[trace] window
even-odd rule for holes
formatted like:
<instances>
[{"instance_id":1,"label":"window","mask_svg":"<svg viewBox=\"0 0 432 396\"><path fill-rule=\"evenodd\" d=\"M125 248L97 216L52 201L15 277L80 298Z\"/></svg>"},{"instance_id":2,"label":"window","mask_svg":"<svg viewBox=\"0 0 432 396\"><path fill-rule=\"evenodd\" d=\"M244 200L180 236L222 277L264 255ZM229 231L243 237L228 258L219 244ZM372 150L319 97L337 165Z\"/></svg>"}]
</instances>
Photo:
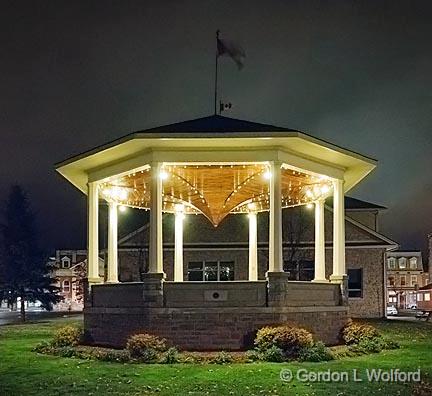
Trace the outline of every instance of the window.
<instances>
[{"instance_id":1,"label":"window","mask_svg":"<svg viewBox=\"0 0 432 396\"><path fill-rule=\"evenodd\" d=\"M399 268L402 269L406 269L407 261L408 260L404 257L402 257L398 259Z\"/></svg>"},{"instance_id":2,"label":"window","mask_svg":"<svg viewBox=\"0 0 432 396\"><path fill-rule=\"evenodd\" d=\"M70 258L65 256L61 260L61 267L64 268L70 268Z\"/></svg>"},{"instance_id":3,"label":"window","mask_svg":"<svg viewBox=\"0 0 432 396\"><path fill-rule=\"evenodd\" d=\"M362 296L363 270L361 269L348 269L348 297L361 298Z\"/></svg>"},{"instance_id":4,"label":"window","mask_svg":"<svg viewBox=\"0 0 432 396\"><path fill-rule=\"evenodd\" d=\"M388 278L388 282L389 286L394 286L395 284L395 278L393 276L389 276Z\"/></svg>"},{"instance_id":5,"label":"window","mask_svg":"<svg viewBox=\"0 0 432 396\"><path fill-rule=\"evenodd\" d=\"M430 301L430 293L425 293L424 296L424 301Z\"/></svg>"},{"instance_id":6,"label":"window","mask_svg":"<svg viewBox=\"0 0 432 396\"><path fill-rule=\"evenodd\" d=\"M188 281L234 281L234 261L195 261L188 263Z\"/></svg>"},{"instance_id":7,"label":"window","mask_svg":"<svg viewBox=\"0 0 432 396\"><path fill-rule=\"evenodd\" d=\"M417 258L413 257L411 259L410 257L409 264L411 269L417 269Z\"/></svg>"},{"instance_id":8,"label":"window","mask_svg":"<svg viewBox=\"0 0 432 396\"><path fill-rule=\"evenodd\" d=\"M70 292L70 282L68 280L64 280L66 281L63 281L63 292L68 292L66 293Z\"/></svg>"},{"instance_id":9,"label":"window","mask_svg":"<svg viewBox=\"0 0 432 396\"><path fill-rule=\"evenodd\" d=\"M417 301L423 301L423 294L422 293L418 293L417 296Z\"/></svg>"},{"instance_id":10,"label":"window","mask_svg":"<svg viewBox=\"0 0 432 396\"><path fill-rule=\"evenodd\" d=\"M310 281L314 279L314 261L310 260L300 260L296 261L284 261L284 271L288 273L288 279L298 281Z\"/></svg>"},{"instance_id":11,"label":"window","mask_svg":"<svg viewBox=\"0 0 432 396\"><path fill-rule=\"evenodd\" d=\"M415 286L418 282L417 279L417 275L412 275L411 278L411 286Z\"/></svg>"},{"instance_id":12,"label":"window","mask_svg":"<svg viewBox=\"0 0 432 396\"><path fill-rule=\"evenodd\" d=\"M400 278L400 286L406 286L406 277L405 275L401 275Z\"/></svg>"},{"instance_id":13,"label":"window","mask_svg":"<svg viewBox=\"0 0 432 396\"><path fill-rule=\"evenodd\" d=\"M390 298L389 296L388 302L391 303L397 303L397 297L391 296Z\"/></svg>"},{"instance_id":14,"label":"window","mask_svg":"<svg viewBox=\"0 0 432 396\"><path fill-rule=\"evenodd\" d=\"M389 270L390 269L395 269L396 267L396 259L394 257L390 257L391 258L388 258L387 262Z\"/></svg>"}]
</instances>

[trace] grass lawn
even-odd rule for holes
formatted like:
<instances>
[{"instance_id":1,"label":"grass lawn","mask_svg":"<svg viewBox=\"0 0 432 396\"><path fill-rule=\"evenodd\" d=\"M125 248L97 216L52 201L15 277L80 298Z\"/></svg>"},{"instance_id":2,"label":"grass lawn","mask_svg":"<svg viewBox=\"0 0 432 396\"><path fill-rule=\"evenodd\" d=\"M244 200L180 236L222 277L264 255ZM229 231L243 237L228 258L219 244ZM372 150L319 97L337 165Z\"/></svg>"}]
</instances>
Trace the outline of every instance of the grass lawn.
<instances>
[{"instance_id":1,"label":"grass lawn","mask_svg":"<svg viewBox=\"0 0 432 396\"><path fill-rule=\"evenodd\" d=\"M189 365L183 364L165 365L126 364L63 358L36 354L30 350L40 341L49 339L54 329L67 323L79 323L70 319L57 319L32 324L0 326L0 395L106 395L111 394L134 395L148 394L169 395L341 395L411 395L414 384L374 382L370 383L366 381L366 369L378 369L389 370L393 368L408 371L421 369L422 380L428 383L432 382L432 325L423 322L373 321L383 334L396 340L401 344L401 349L381 352L382 353L321 363L262 363L215 365ZM291 369L295 377L297 370L302 369L317 371L348 371L352 379L352 369L356 369L363 382L348 381L339 383L318 382L302 382L295 379L289 383L280 380L280 369Z\"/></svg>"}]
</instances>

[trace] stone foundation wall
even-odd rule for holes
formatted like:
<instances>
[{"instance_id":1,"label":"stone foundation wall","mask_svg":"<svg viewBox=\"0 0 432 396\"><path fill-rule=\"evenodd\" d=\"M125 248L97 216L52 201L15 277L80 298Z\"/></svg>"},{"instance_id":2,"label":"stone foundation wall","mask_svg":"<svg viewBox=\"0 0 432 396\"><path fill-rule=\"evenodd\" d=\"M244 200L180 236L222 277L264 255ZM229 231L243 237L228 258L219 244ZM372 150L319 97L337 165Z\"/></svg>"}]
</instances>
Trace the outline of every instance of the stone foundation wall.
<instances>
[{"instance_id":1,"label":"stone foundation wall","mask_svg":"<svg viewBox=\"0 0 432 396\"><path fill-rule=\"evenodd\" d=\"M348 319L348 308L343 306L336 307L293 307L221 308L86 308L84 312L84 325L88 339L92 344L120 347L124 346L128 337L133 334L143 332L151 333L165 338L173 345L185 350L241 350L252 346L256 331L263 326L287 323L294 323L311 331L316 339L331 345L337 343L339 332Z\"/></svg>"},{"instance_id":2,"label":"stone foundation wall","mask_svg":"<svg viewBox=\"0 0 432 396\"><path fill-rule=\"evenodd\" d=\"M162 274L147 274L144 282L93 285L84 310L84 325L88 343L118 347L123 347L130 335L138 333L151 333L168 339L171 344L183 349L192 350L240 350L252 346L256 331L263 326L291 323L304 327L311 331L317 339L329 344L337 344L340 331L348 319L348 306L342 303L339 284L304 282L289 282L287 273L268 273L268 281L246 282L165 282Z\"/></svg>"}]
</instances>

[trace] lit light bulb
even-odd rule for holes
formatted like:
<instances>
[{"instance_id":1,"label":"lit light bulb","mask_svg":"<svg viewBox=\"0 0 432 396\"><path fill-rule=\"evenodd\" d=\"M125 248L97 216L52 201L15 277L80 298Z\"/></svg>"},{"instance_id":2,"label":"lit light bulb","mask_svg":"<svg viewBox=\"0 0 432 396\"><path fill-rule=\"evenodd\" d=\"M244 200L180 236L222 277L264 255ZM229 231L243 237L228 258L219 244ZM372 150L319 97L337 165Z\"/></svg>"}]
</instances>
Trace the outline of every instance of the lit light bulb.
<instances>
[{"instance_id":1,"label":"lit light bulb","mask_svg":"<svg viewBox=\"0 0 432 396\"><path fill-rule=\"evenodd\" d=\"M128 191L126 189L116 186L110 189L106 189L102 192L108 197L110 197L119 200L126 200L128 195Z\"/></svg>"},{"instance_id":2,"label":"lit light bulb","mask_svg":"<svg viewBox=\"0 0 432 396\"><path fill-rule=\"evenodd\" d=\"M329 186L327 185L323 185L321 188L321 192L324 194L328 193L329 191Z\"/></svg>"},{"instance_id":3,"label":"lit light bulb","mask_svg":"<svg viewBox=\"0 0 432 396\"><path fill-rule=\"evenodd\" d=\"M311 190L307 190L306 193L306 195L310 198L314 197L313 196L313 194Z\"/></svg>"},{"instance_id":4,"label":"lit light bulb","mask_svg":"<svg viewBox=\"0 0 432 396\"><path fill-rule=\"evenodd\" d=\"M264 174L264 178L268 180L272 177L272 175L270 171L266 171Z\"/></svg>"},{"instance_id":5,"label":"lit light bulb","mask_svg":"<svg viewBox=\"0 0 432 396\"><path fill-rule=\"evenodd\" d=\"M174 206L175 210L177 213L181 213L184 212L184 205L182 204L175 204Z\"/></svg>"},{"instance_id":6,"label":"lit light bulb","mask_svg":"<svg viewBox=\"0 0 432 396\"><path fill-rule=\"evenodd\" d=\"M166 171L162 170L159 174L159 176L162 180L166 180L168 177L168 173Z\"/></svg>"},{"instance_id":7,"label":"lit light bulb","mask_svg":"<svg viewBox=\"0 0 432 396\"><path fill-rule=\"evenodd\" d=\"M308 203L306 206L308 209L312 209L314 205L312 203Z\"/></svg>"},{"instance_id":8,"label":"lit light bulb","mask_svg":"<svg viewBox=\"0 0 432 396\"><path fill-rule=\"evenodd\" d=\"M127 208L126 206L122 205L119 206L119 211L122 212L126 212Z\"/></svg>"}]
</instances>

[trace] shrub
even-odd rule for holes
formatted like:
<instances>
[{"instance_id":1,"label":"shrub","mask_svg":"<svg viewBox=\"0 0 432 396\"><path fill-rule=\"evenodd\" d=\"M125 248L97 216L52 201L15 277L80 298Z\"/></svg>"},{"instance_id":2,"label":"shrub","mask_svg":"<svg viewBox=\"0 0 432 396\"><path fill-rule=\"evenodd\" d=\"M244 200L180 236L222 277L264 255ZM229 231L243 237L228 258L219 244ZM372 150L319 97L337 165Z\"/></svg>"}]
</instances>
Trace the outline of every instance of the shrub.
<instances>
[{"instance_id":1,"label":"shrub","mask_svg":"<svg viewBox=\"0 0 432 396\"><path fill-rule=\"evenodd\" d=\"M349 321L342 330L342 338L347 345L357 344L364 340L370 340L375 339L381 337L377 329L373 326L352 321Z\"/></svg>"},{"instance_id":2,"label":"shrub","mask_svg":"<svg viewBox=\"0 0 432 396\"><path fill-rule=\"evenodd\" d=\"M196 364L201 363L201 361L194 353L190 352L184 352L179 356L181 364L182 363L192 364Z\"/></svg>"},{"instance_id":3,"label":"shrub","mask_svg":"<svg viewBox=\"0 0 432 396\"><path fill-rule=\"evenodd\" d=\"M357 354L350 350L350 347L349 347L345 345L337 345L339 346L334 346L330 348L329 348L334 359L339 359L356 356Z\"/></svg>"},{"instance_id":4,"label":"shrub","mask_svg":"<svg viewBox=\"0 0 432 396\"><path fill-rule=\"evenodd\" d=\"M128 351L126 350L119 350L109 349L111 350L104 351L96 356L96 359L103 361L116 362L124 363L130 361L130 355Z\"/></svg>"},{"instance_id":5,"label":"shrub","mask_svg":"<svg viewBox=\"0 0 432 396\"><path fill-rule=\"evenodd\" d=\"M400 347L399 343L398 343L395 341L388 339L382 339L382 348L385 349L389 350L394 349L399 349Z\"/></svg>"},{"instance_id":6,"label":"shrub","mask_svg":"<svg viewBox=\"0 0 432 396\"><path fill-rule=\"evenodd\" d=\"M70 326L65 326L58 329L54 334L52 345L58 347L62 347L73 346L78 345L81 341L83 333L81 329L76 327Z\"/></svg>"},{"instance_id":7,"label":"shrub","mask_svg":"<svg viewBox=\"0 0 432 396\"><path fill-rule=\"evenodd\" d=\"M129 337L127 341L126 348L129 352L131 357L146 362L151 362L157 359L159 352L166 351L167 347L165 339L157 337L157 336L145 333L140 334L136 334Z\"/></svg>"},{"instance_id":8,"label":"shrub","mask_svg":"<svg viewBox=\"0 0 432 396\"><path fill-rule=\"evenodd\" d=\"M304 347L300 349L299 354L299 360L302 361L319 362L333 360L334 358L330 350L321 342L315 342L312 346L308 347Z\"/></svg>"},{"instance_id":9,"label":"shrub","mask_svg":"<svg viewBox=\"0 0 432 396\"><path fill-rule=\"evenodd\" d=\"M170 347L163 355L161 361L161 363L166 364L172 364L180 362L179 354L178 350L174 347Z\"/></svg>"},{"instance_id":10,"label":"shrub","mask_svg":"<svg viewBox=\"0 0 432 396\"><path fill-rule=\"evenodd\" d=\"M313 338L311 333L305 329L293 326L285 325L283 326L269 327L265 327L258 330L255 342L256 347L262 352L264 352L273 346L275 346L281 349L286 357L297 357L298 353L301 348L313 346Z\"/></svg>"},{"instance_id":11,"label":"shrub","mask_svg":"<svg viewBox=\"0 0 432 396\"><path fill-rule=\"evenodd\" d=\"M212 363L221 364L223 364L232 363L234 359L233 358L230 354L224 351L220 351L211 361Z\"/></svg>"},{"instance_id":12,"label":"shrub","mask_svg":"<svg viewBox=\"0 0 432 396\"><path fill-rule=\"evenodd\" d=\"M256 349L252 349L247 351L246 352L246 359L249 361L256 361L263 360L262 357L262 353Z\"/></svg>"},{"instance_id":13,"label":"shrub","mask_svg":"<svg viewBox=\"0 0 432 396\"><path fill-rule=\"evenodd\" d=\"M379 353L383 349L381 340L378 338L363 338L365 339L361 339L358 343L352 344L349 347L350 351L351 351L357 354L362 354Z\"/></svg>"},{"instance_id":14,"label":"shrub","mask_svg":"<svg viewBox=\"0 0 432 396\"><path fill-rule=\"evenodd\" d=\"M75 349L71 346L61 346L63 347L56 348L55 355L58 356L68 358L77 357L76 354L77 356Z\"/></svg>"},{"instance_id":15,"label":"shrub","mask_svg":"<svg viewBox=\"0 0 432 396\"><path fill-rule=\"evenodd\" d=\"M282 362L286 360L286 357L282 349L274 345L273 345L261 353L261 360L267 361L270 362Z\"/></svg>"},{"instance_id":16,"label":"shrub","mask_svg":"<svg viewBox=\"0 0 432 396\"><path fill-rule=\"evenodd\" d=\"M45 354L52 354L55 347L53 347L52 343L47 341L42 341L42 342L36 345L32 350L34 352Z\"/></svg>"}]
</instances>

